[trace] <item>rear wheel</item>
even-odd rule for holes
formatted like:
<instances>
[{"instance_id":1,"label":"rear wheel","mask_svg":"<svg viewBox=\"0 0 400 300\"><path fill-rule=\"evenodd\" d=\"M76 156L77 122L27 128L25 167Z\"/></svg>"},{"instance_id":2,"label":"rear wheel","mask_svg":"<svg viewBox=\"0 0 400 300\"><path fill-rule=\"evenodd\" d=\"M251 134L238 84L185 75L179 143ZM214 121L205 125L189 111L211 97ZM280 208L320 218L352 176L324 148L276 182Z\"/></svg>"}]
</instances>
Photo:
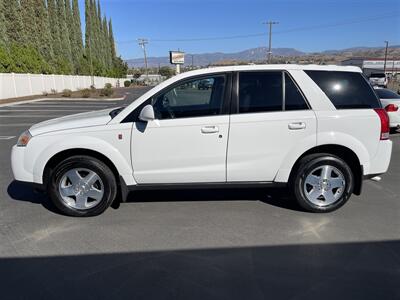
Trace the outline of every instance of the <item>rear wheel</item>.
<instances>
[{"instance_id":1,"label":"rear wheel","mask_svg":"<svg viewBox=\"0 0 400 300\"><path fill-rule=\"evenodd\" d=\"M102 162L92 157L86 156L74 156L64 160L57 165L51 175L50 182L48 186L48 194L57 208L64 213L71 216L92 216L99 215L107 209L115 199L117 191L117 185L115 177L109 167Z\"/></svg>"},{"instance_id":2,"label":"rear wheel","mask_svg":"<svg viewBox=\"0 0 400 300\"><path fill-rule=\"evenodd\" d=\"M300 161L299 166L292 182L295 196L301 207L308 211L315 212L330 212L335 210L345 204L352 194L354 187L354 177L350 168L346 162L338 157L330 154L313 154L305 157Z\"/></svg>"}]
</instances>

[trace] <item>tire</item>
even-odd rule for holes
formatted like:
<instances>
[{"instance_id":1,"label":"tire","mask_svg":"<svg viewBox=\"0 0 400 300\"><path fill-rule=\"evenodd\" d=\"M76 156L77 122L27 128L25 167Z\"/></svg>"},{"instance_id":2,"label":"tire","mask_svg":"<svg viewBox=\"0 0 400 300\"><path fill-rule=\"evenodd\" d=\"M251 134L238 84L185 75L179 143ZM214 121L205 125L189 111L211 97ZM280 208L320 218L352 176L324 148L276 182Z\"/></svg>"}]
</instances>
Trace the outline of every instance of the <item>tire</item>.
<instances>
[{"instance_id":1,"label":"tire","mask_svg":"<svg viewBox=\"0 0 400 300\"><path fill-rule=\"evenodd\" d=\"M299 205L307 211L320 213L329 212L336 210L345 204L353 193L354 185L354 176L352 170L346 162L338 157L331 154L320 153L308 155L301 159L291 181L294 195Z\"/></svg>"},{"instance_id":2,"label":"tire","mask_svg":"<svg viewBox=\"0 0 400 300\"><path fill-rule=\"evenodd\" d=\"M48 194L56 207L63 213L70 216L83 217L95 216L101 214L109 207L116 197L117 193L117 184L115 176L109 167L99 160L89 156L73 156L60 162L51 173L47 190Z\"/></svg>"}]
</instances>

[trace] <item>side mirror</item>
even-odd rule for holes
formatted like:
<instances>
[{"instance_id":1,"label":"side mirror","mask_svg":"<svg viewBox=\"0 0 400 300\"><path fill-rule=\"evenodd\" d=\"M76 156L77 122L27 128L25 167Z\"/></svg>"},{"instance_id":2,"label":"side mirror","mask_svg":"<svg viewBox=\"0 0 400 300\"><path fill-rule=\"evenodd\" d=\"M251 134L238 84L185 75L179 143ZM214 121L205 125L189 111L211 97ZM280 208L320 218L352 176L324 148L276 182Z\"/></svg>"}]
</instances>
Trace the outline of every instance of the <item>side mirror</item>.
<instances>
[{"instance_id":1,"label":"side mirror","mask_svg":"<svg viewBox=\"0 0 400 300\"><path fill-rule=\"evenodd\" d=\"M149 105L144 106L139 115L139 119L144 122L146 122L151 121L155 119L155 116L153 106L149 104Z\"/></svg>"}]
</instances>

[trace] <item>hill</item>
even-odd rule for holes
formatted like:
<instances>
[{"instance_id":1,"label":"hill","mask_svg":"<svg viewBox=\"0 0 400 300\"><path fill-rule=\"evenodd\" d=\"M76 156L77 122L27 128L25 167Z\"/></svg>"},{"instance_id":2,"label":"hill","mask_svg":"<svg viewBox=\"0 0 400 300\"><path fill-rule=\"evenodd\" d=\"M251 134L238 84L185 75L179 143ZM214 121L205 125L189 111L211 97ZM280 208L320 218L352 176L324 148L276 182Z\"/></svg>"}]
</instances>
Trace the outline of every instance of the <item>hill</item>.
<instances>
[{"instance_id":1,"label":"hill","mask_svg":"<svg viewBox=\"0 0 400 300\"><path fill-rule=\"evenodd\" d=\"M295 63L337 63L344 59L351 57L367 57L372 58L384 56L384 47L353 47L339 50L329 50L313 53L308 53L292 48L273 48L274 63L281 63L288 62ZM203 66L221 64L247 63L252 62L258 63L266 61L268 50L266 47L258 47L234 53L222 53L222 52L198 54L185 54L185 65L189 66L193 63L194 66ZM148 57L148 67L169 66L169 57ZM127 59L128 67L144 67L143 58ZM393 57L400 58L400 45L389 46L388 57Z\"/></svg>"}]
</instances>

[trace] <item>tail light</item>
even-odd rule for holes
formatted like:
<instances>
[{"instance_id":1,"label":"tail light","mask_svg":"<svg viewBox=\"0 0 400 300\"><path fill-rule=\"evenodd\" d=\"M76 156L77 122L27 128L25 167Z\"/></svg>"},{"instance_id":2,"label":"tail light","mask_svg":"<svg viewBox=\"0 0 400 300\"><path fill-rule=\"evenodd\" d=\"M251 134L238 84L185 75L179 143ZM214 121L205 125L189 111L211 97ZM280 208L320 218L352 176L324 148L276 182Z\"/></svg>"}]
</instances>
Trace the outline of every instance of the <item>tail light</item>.
<instances>
[{"instance_id":1,"label":"tail light","mask_svg":"<svg viewBox=\"0 0 400 300\"><path fill-rule=\"evenodd\" d=\"M389 133L390 129L389 124L389 118L387 113L385 109L381 108L377 109L375 109L375 111L378 115L380 119L381 127L380 140L385 140L389 139Z\"/></svg>"},{"instance_id":2,"label":"tail light","mask_svg":"<svg viewBox=\"0 0 400 300\"><path fill-rule=\"evenodd\" d=\"M386 106L385 109L387 112L393 112L398 111L398 106L395 104L390 104Z\"/></svg>"}]
</instances>

